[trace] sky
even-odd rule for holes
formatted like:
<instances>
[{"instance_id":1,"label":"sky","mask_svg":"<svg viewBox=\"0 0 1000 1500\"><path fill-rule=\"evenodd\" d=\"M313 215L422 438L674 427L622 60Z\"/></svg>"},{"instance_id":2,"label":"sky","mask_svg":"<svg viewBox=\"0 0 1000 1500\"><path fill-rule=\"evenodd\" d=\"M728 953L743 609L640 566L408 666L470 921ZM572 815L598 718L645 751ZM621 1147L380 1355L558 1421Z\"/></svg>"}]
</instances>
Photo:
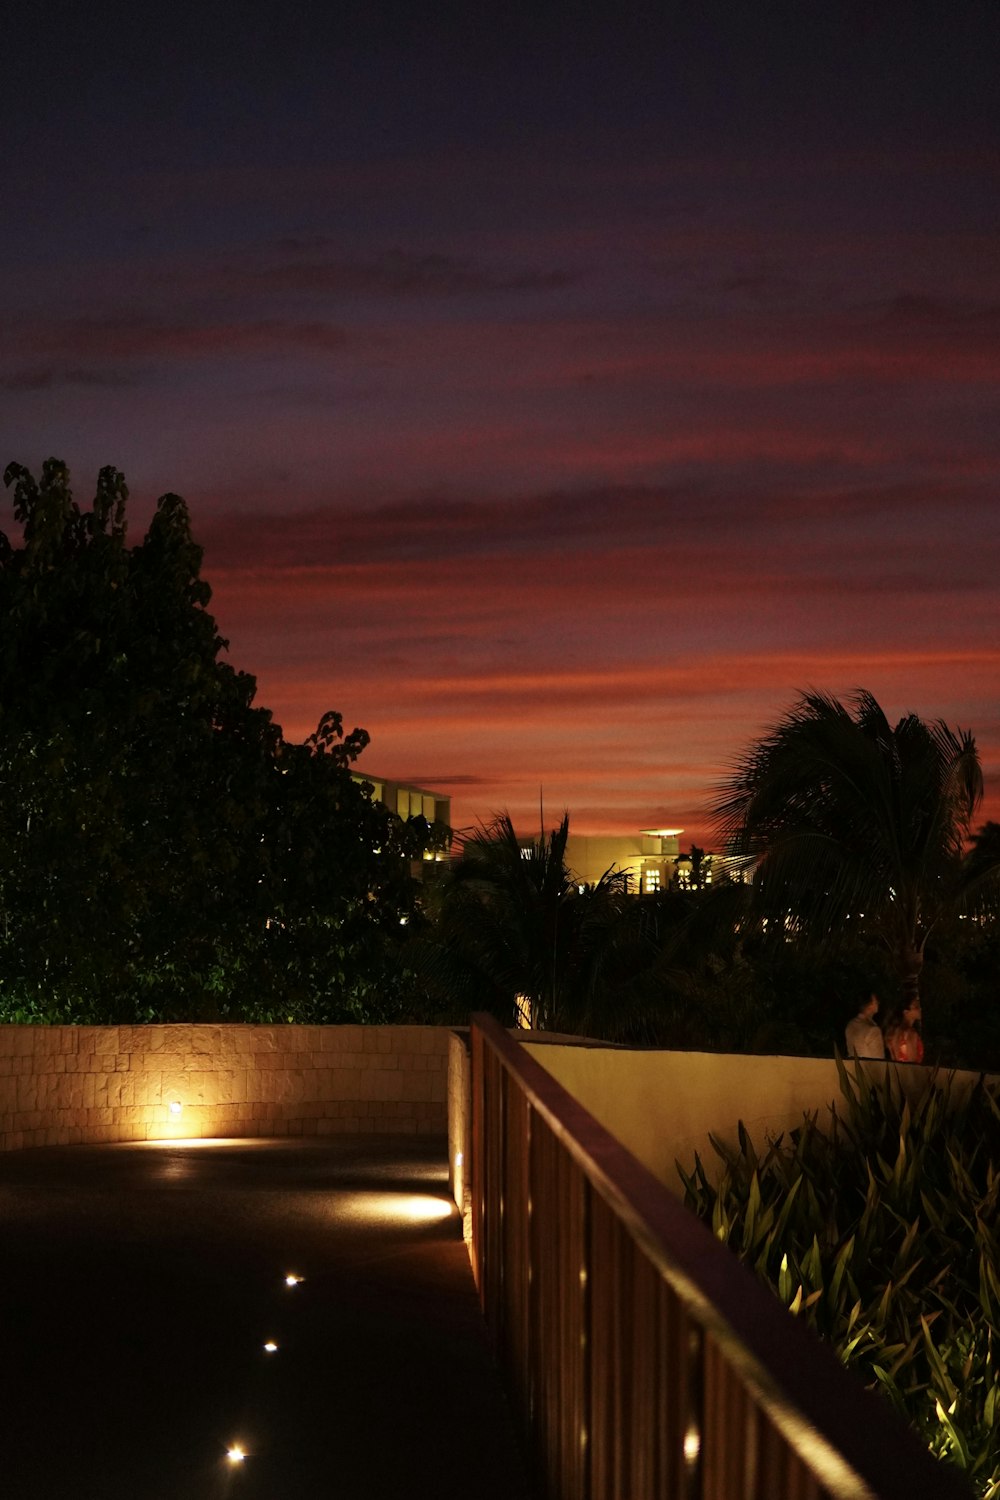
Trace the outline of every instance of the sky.
<instances>
[{"instance_id":1,"label":"sky","mask_svg":"<svg viewBox=\"0 0 1000 1500\"><path fill-rule=\"evenodd\" d=\"M991 3L714 3L512 7L231 3L145 14L135 5L37 3L10 18L0 110L0 465L64 458L85 501L103 463L126 471L136 540L161 492L186 496L221 632L290 739L303 739L331 707L372 735L359 768L450 794L458 828L507 810L528 830L568 809L575 832L614 833L668 825L711 847L706 804L743 749L808 689L873 692L893 719L910 711L975 731L988 783L981 818L1000 819L1000 191L1000 8Z\"/></svg>"}]
</instances>

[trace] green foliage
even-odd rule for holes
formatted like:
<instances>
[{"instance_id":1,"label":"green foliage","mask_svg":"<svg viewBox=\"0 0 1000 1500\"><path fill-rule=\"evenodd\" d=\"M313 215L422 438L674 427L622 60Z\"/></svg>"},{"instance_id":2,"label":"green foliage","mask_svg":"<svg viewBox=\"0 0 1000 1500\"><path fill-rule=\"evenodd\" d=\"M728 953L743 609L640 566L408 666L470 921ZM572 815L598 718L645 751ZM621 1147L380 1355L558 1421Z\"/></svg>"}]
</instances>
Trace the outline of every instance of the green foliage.
<instances>
[{"instance_id":1,"label":"green foliage","mask_svg":"<svg viewBox=\"0 0 1000 1500\"><path fill-rule=\"evenodd\" d=\"M425 895L426 919L408 957L423 1009L443 1021L462 1021L473 1008L487 1008L512 1025L517 995L529 995L543 1024L630 1044L693 1050L830 1056L863 993L891 994L896 978L891 956L875 934L852 922L820 944L792 931L776 943L763 934L747 907L748 887L721 877L702 887L625 896L621 876L581 892L566 869L561 828L523 847L508 819L499 819L467 839L458 862ZM1000 1009L993 1004L1000 932L995 924L970 920L939 924L928 949L923 981L935 1023L928 1039L928 1056L955 1065L981 1066L1000 1057Z\"/></svg>"},{"instance_id":2,"label":"green foliage","mask_svg":"<svg viewBox=\"0 0 1000 1500\"><path fill-rule=\"evenodd\" d=\"M801 933L788 933L778 943L759 931L742 904L747 888L721 882L701 892L661 892L640 901L644 966L637 978L643 988L644 1033L632 1039L648 1044L678 1049L829 1057L836 1045L843 1045L845 1024L855 1012L861 993L891 997L898 979L892 957L878 937L860 924L849 924L822 943ZM925 1038L928 1059L946 1066L1000 1071L1000 1007L997 1003L997 975L1000 970L1000 922L984 915L939 922L928 943L921 979L925 1013L930 1019Z\"/></svg>"},{"instance_id":3,"label":"green foliage","mask_svg":"<svg viewBox=\"0 0 1000 1500\"><path fill-rule=\"evenodd\" d=\"M893 727L872 695L859 690L849 706L816 692L807 693L766 736L751 746L719 794L714 811L726 851L758 860L753 887L760 911L770 919L771 931L785 935L789 926L826 941L859 921L891 954L904 995L916 995L928 939L935 927L961 906L973 907L1000 878L999 850L989 845L973 860L963 854L971 819L982 797L982 772L972 734L908 714Z\"/></svg>"},{"instance_id":4,"label":"green foliage","mask_svg":"<svg viewBox=\"0 0 1000 1500\"><path fill-rule=\"evenodd\" d=\"M414 908L406 861L412 834L353 782L349 768L368 741L364 730L345 735L340 714L327 713L304 746L287 743L266 709L254 706L256 680L226 664L184 501L164 495L141 544L127 545L127 488L118 470L102 469L92 507L82 511L73 498L65 465L49 459L39 481L17 464L7 468L22 545L0 540L0 1018L86 1021L233 1017L354 1019L378 992L392 996L401 920Z\"/></svg>"},{"instance_id":5,"label":"green foliage","mask_svg":"<svg viewBox=\"0 0 1000 1500\"><path fill-rule=\"evenodd\" d=\"M504 814L471 835L441 889L432 932L421 947L421 974L442 1007L459 1014L473 1008L488 1008L508 1024L515 1024L519 996L529 1009L533 1026L614 1038L629 1036L640 1025L633 979L637 905L629 898L626 874L608 870L595 885L579 888L564 860L569 826L568 814L554 832L522 846L508 815Z\"/></svg>"},{"instance_id":6,"label":"green foliage","mask_svg":"<svg viewBox=\"0 0 1000 1500\"><path fill-rule=\"evenodd\" d=\"M632 937L629 947L634 1005L644 1030L627 1039L676 1049L752 1051L764 1020L753 969L747 958L738 925L739 894L734 886L722 881L705 887L683 890L673 887L643 897L631 908Z\"/></svg>"},{"instance_id":7,"label":"green foliage","mask_svg":"<svg viewBox=\"0 0 1000 1500\"><path fill-rule=\"evenodd\" d=\"M715 1184L699 1158L690 1176L680 1169L688 1204L706 1221L718 1238L755 1269L794 1314L805 1319L870 1386L883 1392L939 1456L963 1469L987 1500L1000 1496L1000 1375L996 1363L1000 1333L1000 1249L996 1236L1000 1188L1000 1109L997 1086L982 1079L972 1088L938 1077L928 1082L890 1066L875 1072L839 1064L843 1100L824 1130L813 1116L759 1152L741 1123L737 1148L711 1141L724 1165Z\"/></svg>"}]
</instances>

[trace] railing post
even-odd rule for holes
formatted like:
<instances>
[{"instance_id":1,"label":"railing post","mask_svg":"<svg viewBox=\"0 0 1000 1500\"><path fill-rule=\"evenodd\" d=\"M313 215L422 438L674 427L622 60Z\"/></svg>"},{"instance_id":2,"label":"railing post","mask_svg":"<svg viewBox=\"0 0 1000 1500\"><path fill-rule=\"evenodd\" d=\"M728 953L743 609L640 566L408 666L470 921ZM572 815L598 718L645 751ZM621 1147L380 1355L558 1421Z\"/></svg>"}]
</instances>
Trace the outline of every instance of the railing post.
<instances>
[{"instance_id":1,"label":"railing post","mask_svg":"<svg viewBox=\"0 0 1000 1500\"><path fill-rule=\"evenodd\" d=\"M545 1500L971 1500L962 1474L932 1458L884 1402L868 1393L741 1263L492 1018L473 1018L473 1254L485 1316L532 1446Z\"/></svg>"}]
</instances>

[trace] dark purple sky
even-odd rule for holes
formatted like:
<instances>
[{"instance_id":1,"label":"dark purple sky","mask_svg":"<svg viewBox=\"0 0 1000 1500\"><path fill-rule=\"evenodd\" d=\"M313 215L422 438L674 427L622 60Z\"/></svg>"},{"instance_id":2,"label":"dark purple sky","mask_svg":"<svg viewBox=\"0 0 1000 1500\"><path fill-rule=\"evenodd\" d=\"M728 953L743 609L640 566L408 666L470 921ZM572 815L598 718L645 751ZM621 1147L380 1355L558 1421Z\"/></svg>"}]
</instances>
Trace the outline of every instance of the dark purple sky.
<instances>
[{"instance_id":1,"label":"dark purple sky","mask_svg":"<svg viewBox=\"0 0 1000 1500\"><path fill-rule=\"evenodd\" d=\"M370 730L369 771L441 785L462 824L505 807L533 825L540 783L552 814L568 806L578 831L623 831L668 822L704 838L701 804L729 762L806 687L873 690L893 716L911 710L976 730L991 784L985 815L1000 817L1000 482L1000 7L994 4L759 4L534 8L501 16L469 5L319 7L240 3L154 17L98 2L91 8L34 4L7 27L2 98L4 211L0 220L0 462L66 458L85 496L103 462L127 471L140 524L157 494L173 488L189 498L221 629L291 738L305 736L329 706Z\"/></svg>"}]
</instances>

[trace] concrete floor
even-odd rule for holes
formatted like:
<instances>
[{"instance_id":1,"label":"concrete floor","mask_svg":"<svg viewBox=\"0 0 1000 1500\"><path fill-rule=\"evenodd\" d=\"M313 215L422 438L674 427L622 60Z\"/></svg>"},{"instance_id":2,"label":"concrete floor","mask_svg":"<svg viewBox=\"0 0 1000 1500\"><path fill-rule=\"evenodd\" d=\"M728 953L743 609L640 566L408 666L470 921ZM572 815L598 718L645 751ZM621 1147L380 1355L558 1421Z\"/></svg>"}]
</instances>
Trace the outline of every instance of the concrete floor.
<instances>
[{"instance_id":1,"label":"concrete floor","mask_svg":"<svg viewBox=\"0 0 1000 1500\"><path fill-rule=\"evenodd\" d=\"M521 1499L530 1495L505 1402L490 1355L456 1209L448 1200L443 1142L359 1137L334 1140L82 1147L0 1155L0 1492L6 1500L376 1500ZM224 1455L230 1444L241 1443L248 1457L235 1466ZM289 1271L305 1278L292 1289L283 1280Z\"/></svg>"}]
</instances>

